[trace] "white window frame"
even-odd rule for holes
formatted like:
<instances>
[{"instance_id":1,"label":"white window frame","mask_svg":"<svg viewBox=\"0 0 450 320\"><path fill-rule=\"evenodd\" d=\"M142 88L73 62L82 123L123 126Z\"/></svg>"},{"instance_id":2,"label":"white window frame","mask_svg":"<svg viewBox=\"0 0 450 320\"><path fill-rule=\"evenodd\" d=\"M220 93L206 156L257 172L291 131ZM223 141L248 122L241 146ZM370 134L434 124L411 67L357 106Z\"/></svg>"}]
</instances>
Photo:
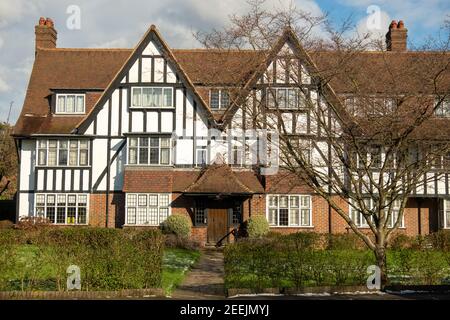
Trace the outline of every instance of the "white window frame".
<instances>
[{"instance_id":1,"label":"white window frame","mask_svg":"<svg viewBox=\"0 0 450 320\"><path fill-rule=\"evenodd\" d=\"M166 219L162 220L160 210L163 209L168 209L166 220L172 213L171 209L172 197L172 193L125 193L125 226L160 226ZM138 218L138 208L145 208L146 213L147 221L148 222L148 218L150 213L149 210L151 208L157 208L158 215L157 216L157 223L142 223L137 224ZM134 208L135 212L134 223L129 223L128 210ZM136 204L132 206L128 206L128 196L136 196ZM160 200L161 196L168 196L168 206L160 206L161 201ZM150 196L157 196L157 206L151 206L150 204ZM140 195L141 197L145 196L146 200L146 205L139 205L139 199Z\"/></svg>"},{"instance_id":2,"label":"white window frame","mask_svg":"<svg viewBox=\"0 0 450 320\"><path fill-rule=\"evenodd\" d=\"M44 208L44 217L47 218L47 208L51 207L55 208L55 214L54 221L52 221L52 224L57 225L89 225L89 209L90 199L88 193L36 193L34 197L34 216L37 217L38 215L38 208ZM67 223L68 217L68 196L76 196L76 208L75 223ZM65 197L65 219L64 223L58 223L57 220L58 196L62 195L66 196ZM79 208L81 207L79 204L79 196L86 196L86 206L85 204L86 212L86 223L78 223ZM40 196L44 196L45 200L44 206L37 206L37 198ZM48 200L48 196L55 196L55 201L54 205L49 206Z\"/></svg>"},{"instance_id":3,"label":"white window frame","mask_svg":"<svg viewBox=\"0 0 450 320\"><path fill-rule=\"evenodd\" d=\"M82 168L90 166L90 140L86 139L71 139L73 138L62 139L54 138L56 139L48 138L42 139L38 138L36 141L36 166L39 167L80 167ZM49 143L50 139L52 141L56 141L56 164L49 165L48 158L49 160ZM59 164L60 145L61 141L67 141L67 164ZM70 165L70 141L77 141L77 165ZM81 150L87 150L87 163L82 165L80 163ZM45 164L40 164L39 159L39 154L41 150L45 150ZM87 149L80 147L80 141L87 141ZM46 147L44 148L40 147L40 142L45 140Z\"/></svg>"},{"instance_id":4,"label":"white window frame","mask_svg":"<svg viewBox=\"0 0 450 320\"><path fill-rule=\"evenodd\" d=\"M447 215L450 215L450 205L448 206L447 207L448 203L446 202L450 202L450 199L442 199L443 203L443 223L442 225L443 229L450 229L450 225L447 224Z\"/></svg>"},{"instance_id":5,"label":"white window frame","mask_svg":"<svg viewBox=\"0 0 450 320\"><path fill-rule=\"evenodd\" d=\"M208 146L198 146L196 147L195 160L195 166L198 167L202 167L208 165L208 152L209 154ZM198 151L199 152L204 152L205 154L205 164L203 164L199 163Z\"/></svg>"},{"instance_id":6,"label":"white window frame","mask_svg":"<svg viewBox=\"0 0 450 320\"><path fill-rule=\"evenodd\" d=\"M299 88L295 87L267 87L266 90L266 105L268 109L273 110L303 110L308 108L307 106L301 105L301 101L307 99L304 94ZM278 95L279 97L278 91L286 90L286 96L285 107L281 107L278 105ZM291 107L290 100L289 90L294 90L296 94L295 95L295 100L294 107ZM275 104L276 105L271 106L269 102L269 95ZM272 89L275 93L275 97L272 97Z\"/></svg>"},{"instance_id":7,"label":"white window frame","mask_svg":"<svg viewBox=\"0 0 450 320\"><path fill-rule=\"evenodd\" d=\"M361 221L360 225L355 222L355 225L359 228L369 228L369 225L367 221L363 215L362 212L357 210L357 212L359 215L359 220ZM398 211L400 207L394 206L391 212L391 217L390 215L391 220L388 224L388 228L392 228L395 222L394 221L394 217L393 212L397 210L397 218L398 216ZM403 212L401 224L398 228L401 229L405 229L405 216ZM357 209L355 209L350 203L349 206L349 217L352 218L352 212ZM370 207L373 208L373 199L371 198L366 199L370 201Z\"/></svg>"},{"instance_id":8,"label":"white window frame","mask_svg":"<svg viewBox=\"0 0 450 320\"><path fill-rule=\"evenodd\" d=\"M211 88L209 91L209 103L210 109L214 111L217 110L222 110L226 109L231 105L230 96L229 90L224 88ZM218 91L219 93L219 107L217 108L213 108L211 102L212 91ZM228 95L228 105L226 106L222 106L222 96L223 92L226 92Z\"/></svg>"},{"instance_id":9,"label":"white window frame","mask_svg":"<svg viewBox=\"0 0 450 320\"><path fill-rule=\"evenodd\" d=\"M171 136L131 136L127 138L127 165L134 166L173 166L173 144ZM150 152L152 147L150 145L150 138L159 138L158 155L158 163L150 163ZM165 149L169 149L169 164L161 164L161 139L165 139L169 139L169 148L163 148ZM140 138L144 138L148 139L148 144L146 147L148 150L148 159L147 163L140 163ZM136 159L136 163L130 163L130 148L136 148L137 150ZM137 139L137 146L133 147L130 147L130 139L135 138Z\"/></svg>"},{"instance_id":10,"label":"white window frame","mask_svg":"<svg viewBox=\"0 0 450 320\"><path fill-rule=\"evenodd\" d=\"M75 93L61 93L56 95L55 110L55 114L59 115L85 114L86 110L86 96L85 94ZM74 96L74 111L72 112L68 112L67 109L67 98L70 96ZM76 108L78 97L83 97L83 110L81 111L76 111L77 108ZM58 111L58 105L60 96L61 97L65 97L64 102L64 111Z\"/></svg>"},{"instance_id":11,"label":"white window frame","mask_svg":"<svg viewBox=\"0 0 450 320\"><path fill-rule=\"evenodd\" d=\"M130 88L130 94L131 98L130 103L131 103L130 108L135 108L156 109L173 109L174 107L174 89L173 87L161 86L134 86ZM159 106L152 105L144 106L143 104L143 89L161 89L162 91L161 102L163 103ZM135 89L141 90L140 91L140 105L135 105L134 102L133 93ZM165 105L164 92L166 90L170 90L171 92L170 107L169 105Z\"/></svg>"},{"instance_id":12,"label":"white window frame","mask_svg":"<svg viewBox=\"0 0 450 320\"><path fill-rule=\"evenodd\" d=\"M266 218L269 223L269 226L275 228L314 228L312 221L312 210L313 212L312 204L312 195L306 194L266 194ZM288 196L288 225L280 225L280 203L279 199L283 196ZM291 197L299 197L299 204L298 208L292 208L293 209L299 209L299 224L297 225L291 224L291 201ZM309 225L301 225L301 210L309 209ZM269 219L269 213L270 209L277 209L277 224L270 224ZM270 197L277 197L277 208L269 206L269 201ZM305 207L302 206L301 197L307 197L309 200L309 208Z\"/></svg>"}]
</instances>

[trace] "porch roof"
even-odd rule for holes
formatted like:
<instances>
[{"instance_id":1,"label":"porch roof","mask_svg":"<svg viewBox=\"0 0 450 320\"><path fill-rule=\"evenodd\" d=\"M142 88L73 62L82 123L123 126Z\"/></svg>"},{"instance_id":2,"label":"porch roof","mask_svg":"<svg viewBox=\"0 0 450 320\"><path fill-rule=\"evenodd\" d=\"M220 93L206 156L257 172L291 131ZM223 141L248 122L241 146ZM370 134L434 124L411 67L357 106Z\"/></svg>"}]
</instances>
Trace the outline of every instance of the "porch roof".
<instances>
[{"instance_id":1,"label":"porch roof","mask_svg":"<svg viewBox=\"0 0 450 320\"><path fill-rule=\"evenodd\" d=\"M215 164L209 166L201 172L198 178L183 191L183 193L192 194L245 194L264 193L264 189L258 178L253 171L233 171L230 166L223 164L219 165Z\"/></svg>"}]
</instances>

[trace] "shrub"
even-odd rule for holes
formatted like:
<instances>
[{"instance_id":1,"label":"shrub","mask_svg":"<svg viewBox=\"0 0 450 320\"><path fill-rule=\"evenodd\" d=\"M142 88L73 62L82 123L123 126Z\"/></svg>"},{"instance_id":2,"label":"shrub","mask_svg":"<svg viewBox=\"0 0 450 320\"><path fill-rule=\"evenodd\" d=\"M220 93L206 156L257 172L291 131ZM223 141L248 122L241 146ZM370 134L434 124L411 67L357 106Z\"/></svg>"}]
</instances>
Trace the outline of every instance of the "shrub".
<instances>
[{"instance_id":1,"label":"shrub","mask_svg":"<svg viewBox=\"0 0 450 320\"><path fill-rule=\"evenodd\" d=\"M404 234L396 234L391 240L389 244L389 247L394 250L399 250L413 247L415 242L415 238L414 237L410 237Z\"/></svg>"},{"instance_id":2,"label":"shrub","mask_svg":"<svg viewBox=\"0 0 450 320\"><path fill-rule=\"evenodd\" d=\"M191 250L196 250L198 249L202 246L199 242L188 239L183 239L174 234L166 234L165 237L165 247L172 248L177 248Z\"/></svg>"},{"instance_id":3,"label":"shrub","mask_svg":"<svg viewBox=\"0 0 450 320\"><path fill-rule=\"evenodd\" d=\"M247 225L247 232L249 237L252 238L260 238L267 235L269 232L270 228L265 216L259 215L258 216L254 216L249 219Z\"/></svg>"},{"instance_id":4,"label":"shrub","mask_svg":"<svg viewBox=\"0 0 450 320\"><path fill-rule=\"evenodd\" d=\"M360 237L353 233L346 233L342 234L328 234L328 249L339 250L358 250L366 248L365 244Z\"/></svg>"},{"instance_id":5,"label":"shrub","mask_svg":"<svg viewBox=\"0 0 450 320\"><path fill-rule=\"evenodd\" d=\"M8 220L1 220L0 223L0 229L12 229L14 227L14 223Z\"/></svg>"},{"instance_id":6,"label":"shrub","mask_svg":"<svg viewBox=\"0 0 450 320\"><path fill-rule=\"evenodd\" d=\"M22 217L17 224L14 225L14 228L21 230L38 230L44 227L51 225L50 221L47 218L43 217Z\"/></svg>"},{"instance_id":7,"label":"shrub","mask_svg":"<svg viewBox=\"0 0 450 320\"><path fill-rule=\"evenodd\" d=\"M429 242L432 246L434 248L438 250L446 251L450 251L450 230L439 230L439 231L432 233L427 236Z\"/></svg>"},{"instance_id":8,"label":"shrub","mask_svg":"<svg viewBox=\"0 0 450 320\"><path fill-rule=\"evenodd\" d=\"M186 216L180 215L170 215L163 224L162 230L166 233L170 233L174 234L183 239L188 239L191 233L192 224L190 219Z\"/></svg>"}]
</instances>

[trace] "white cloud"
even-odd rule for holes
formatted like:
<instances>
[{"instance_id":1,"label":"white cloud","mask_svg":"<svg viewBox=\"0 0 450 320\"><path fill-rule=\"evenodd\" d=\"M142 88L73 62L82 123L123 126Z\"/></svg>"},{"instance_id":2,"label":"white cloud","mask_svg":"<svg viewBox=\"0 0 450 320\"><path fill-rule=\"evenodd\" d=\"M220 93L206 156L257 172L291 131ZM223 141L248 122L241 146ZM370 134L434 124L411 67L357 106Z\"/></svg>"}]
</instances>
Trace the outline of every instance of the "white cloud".
<instances>
[{"instance_id":1,"label":"white cloud","mask_svg":"<svg viewBox=\"0 0 450 320\"><path fill-rule=\"evenodd\" d=\"M0 47L1 49L4 43L4 41L2 37L0 37Z\"/></svg>"},{"instance_id":2,"label":"white cloud","mask_svg":"<svg viewBox=\"0 0 450 320\"><path fill-rule=\"evenodd\" d=\"M22 0L14 0L12 1L0 1L0 28L6 26L11 23L19 21L22 17L26 15L33 14L36 10L36 5L30 1Z\"/></svg>"},{"instance_id":3,"label":"white cloud","mask_svg":"<svg viewBox=\"0 0 450 320\"><path fill-rule=\"evenodd\" d=\"M375 12L371 11L371 14L361 19L357 24L356 30L359 36L364 37L362 36L368 35L370 40L383 40L388 29L389 23L392 21L388 13L380 10Z\"/></svg>"},{"instance_id":4,"label":"white cloud","mask_svg":"<svg viewBox=\"0 0 450 320\"><path fill-rule=\"evenodd\" d=\"M1 78L1 75L0 78L0 92L6 92L10 90L10 86L6 83L6 81Z\"/></svg>"},{"instance_id":5,"label":"white cloud","mask_svg":"<svg viewBox=\"0 0 450 320\"><path fill-rule=\"evenodd\" d=\"M96 48L128 48L132 46L129 42L125 37L121 37L110 41L98 43L99 44L94 44L91 46L89 47Z\"/></svg>"}]
</instances>

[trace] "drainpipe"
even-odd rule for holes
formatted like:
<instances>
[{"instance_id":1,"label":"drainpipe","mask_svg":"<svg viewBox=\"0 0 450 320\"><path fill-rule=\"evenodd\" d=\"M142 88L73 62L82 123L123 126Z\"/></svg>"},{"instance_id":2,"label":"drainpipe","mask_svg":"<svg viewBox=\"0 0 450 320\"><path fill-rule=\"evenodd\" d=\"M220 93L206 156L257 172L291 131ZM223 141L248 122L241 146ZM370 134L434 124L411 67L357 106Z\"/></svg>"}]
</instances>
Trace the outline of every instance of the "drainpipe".
<instances>
[{"instance_id":1,"label":"drainpipe","mask_svg":"<svg viewBox=\"0 0 450 320\"><path fill-rule=\"evenodd\" d=\"M422 234L421 219L421 211L422 199L418 198L417 202L418 206L418 235L421 235Z\"/></svg>"},{"instance_id":2,"label":"drainpipe","mask_svg":"<svg viewBox=\"0 0 450 320\"><path fill-rule=\"evenodd\" d=\"M332 209L330 205L328 203L328 220L329 224L328 227L328 231L331 236L332 232Z\"/></svg>"}]
</instances>

